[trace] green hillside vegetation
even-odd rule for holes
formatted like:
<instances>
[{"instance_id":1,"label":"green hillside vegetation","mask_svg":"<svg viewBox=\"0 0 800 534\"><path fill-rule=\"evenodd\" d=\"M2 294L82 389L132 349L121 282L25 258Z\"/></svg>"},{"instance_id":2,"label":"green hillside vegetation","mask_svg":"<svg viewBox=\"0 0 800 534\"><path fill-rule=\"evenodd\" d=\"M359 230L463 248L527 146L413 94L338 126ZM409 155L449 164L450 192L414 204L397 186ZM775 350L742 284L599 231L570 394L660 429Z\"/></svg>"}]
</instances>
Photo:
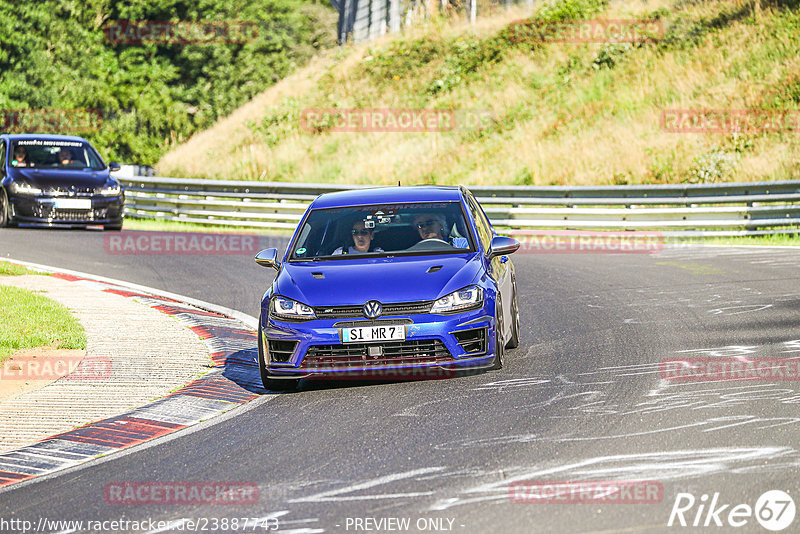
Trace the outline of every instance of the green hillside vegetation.
<instances>
[{"instance_id":1,"label":"green hillside vegetation","mask_svg":"<svg viewBox=\"0 0 800 534\"><path fill-rule=\"evenodd\" d=\"M555 0L531 13L514 12L483 20L473 27L463 21L438 19L400 35L331 52L254 98L251 102L162 157L157 168L160 175L225 179L390 184L401 180L403 184L625 184L771 180L800 178L798 131L727 133L671 133L660 126L664 109L718 109L797 110L800 99L800 12L798 0L761 0L758 11L754 0L657 0L609 3L603 0ZM319 108L423 108L454 109L463 115L473 112L484 119L476 126L441 132L332 132L332 120L317 121L311 129L300 124L305 110ZM518 38L520 25L510 21L524 18L533 32L546 20L646 18L664 26L664 38L640 43L560 43Z\"/></svg>"},{"instance_id":2,"label":"green hillside vegetation","mask_svg":"<svg viewBox=\"0 0 800 534\"><path fill-rule=\"evenodd\" d=\"M107 159L151 165L170 147L209 126L308 61L318 50L335 45L336 13L325 0L240 0L232 3L213 0L42 0L30 1L0 0L0 108L5 113L6 131L12 110L97 109L103 118L101 128L79 133L89 138ZM119 21L245 21L259 23L256 40L239 44L112 44L102 30L108 22Z\"/></svg>"}]
</instances>

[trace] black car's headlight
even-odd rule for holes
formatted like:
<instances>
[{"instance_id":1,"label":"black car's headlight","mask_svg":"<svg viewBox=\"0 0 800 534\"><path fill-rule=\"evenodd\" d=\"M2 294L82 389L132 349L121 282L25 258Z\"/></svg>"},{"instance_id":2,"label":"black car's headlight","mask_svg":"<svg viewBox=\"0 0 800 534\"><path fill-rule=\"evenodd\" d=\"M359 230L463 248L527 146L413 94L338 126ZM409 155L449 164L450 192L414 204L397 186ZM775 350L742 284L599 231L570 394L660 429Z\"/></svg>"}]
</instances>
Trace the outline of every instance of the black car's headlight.
<instances>
[{"instance_id":1,"label":"black car's headlight","mask_svg":"<svg viewBox=\"0 0 800 534\"><path fill-rule=\"evenodd\" d=\"M121 192L121 185L117 182L113 181L109 181L101 188L96 192L103 196L118 196Z\"/></svg>"},{"instance_id":2,"label":"black car's headlight","mask_svg":"<svg viewBox=\"0 0 800 534\"><path fill-rule=\"evenodd\" d=\"M12 194L29 195L37 195L42 194L42 189L34 186L26 182L11 182L9 185L9 189Z\"/></svg>"},{"instance_id":3,"label":"black car's headlight","mask_svg":"<svg viewBox=\"0 0 800 534\"><path fill-rule=\"evenodd\" d=\"M276 296L270 300L270 310L274 315L278 317L299 320L303 320L316 319L316 316L312 308L302 303L284 297Z\"/></svg>"},{"instance_id":4,"label":"black car's headlight","mask_svg":"<svg viewBox=\"0 0 800 534\"><path fill-rule=\"evenodd\" d=\"M435 301L431 309L431 313L445 313L463 310L480 307L483 303L483 290L475 284L453 292Z\"/></svg>"}]
</instances>

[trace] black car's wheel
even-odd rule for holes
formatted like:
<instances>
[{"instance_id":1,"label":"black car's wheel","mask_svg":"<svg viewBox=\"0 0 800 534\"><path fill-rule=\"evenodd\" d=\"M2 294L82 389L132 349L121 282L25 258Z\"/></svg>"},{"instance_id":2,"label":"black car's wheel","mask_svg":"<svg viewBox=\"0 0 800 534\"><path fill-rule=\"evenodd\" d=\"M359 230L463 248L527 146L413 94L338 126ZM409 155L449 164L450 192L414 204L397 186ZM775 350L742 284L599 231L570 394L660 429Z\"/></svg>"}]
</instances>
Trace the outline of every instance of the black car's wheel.
<instances>
[{"instance_id":1,"label":"black car's wheel","mask_svg":"<svg viewBox=\"0 0 800 534\"><path fill-rule=\"evenodd\" d=\"M258 360L262 383L265 389L272 391L295 391L299 385L299 379L275 379L268 373L266 363L264 352L262 331L261 326L261 322L259 319L258 338Z\"/></svg>"},{"instance_id":2,"label":"black car's wheel","mask_svg":"<svg viewBox=\"0 0 800 534\"><path fill-rule=\"evenodd\" d=\"M511 329L511 336L505 348L513 349L519 346L519 335L520 325L518 301L518 297L516 283L515 279L512 276L512 299L511 322L512 320Z\"/></svg>"},{"instance_id":3,"label":"black car's wheel","mask_svg":"<svg viewBox=\"0 0 800 534\"><path fill-rule=\"evenodd\" d=\"M502 368L502 361L504 353L503 331L504 327L501 300L500 302L499 293L496 302L496 316L495 339L495 356L492 365L489 369L492 370L497 370Z\"/></svg>"},{"instance_id":4,"label":"black car's wheel","mask_svg":"<svg viewBox=\"0 0 800 534\"><path fill-rule=\"evenodd\" d=\"M9 226L10 224L8 211L8 200L6 194L4 190L0 190L0 228Z\"/></svg>"}]
</instances>

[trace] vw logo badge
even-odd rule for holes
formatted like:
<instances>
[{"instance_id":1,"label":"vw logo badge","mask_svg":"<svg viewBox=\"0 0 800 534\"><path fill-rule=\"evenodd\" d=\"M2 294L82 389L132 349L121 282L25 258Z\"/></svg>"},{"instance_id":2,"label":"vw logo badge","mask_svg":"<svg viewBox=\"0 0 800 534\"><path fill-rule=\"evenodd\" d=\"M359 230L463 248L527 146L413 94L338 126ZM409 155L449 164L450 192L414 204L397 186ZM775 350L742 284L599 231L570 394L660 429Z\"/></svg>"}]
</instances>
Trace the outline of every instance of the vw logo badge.
<instances>
[{"instance_id":1,"label":"vw logo badge","mask_svg":"<svg viewBox=\"0 0 800 534\"><path fill-rule=\"evenodd\" d=\"M372 319L379 317L382 313L382 307L381 303L375 300L367 302L363 307L363 313L365 317Z\"/></svg>"}]
</instances>

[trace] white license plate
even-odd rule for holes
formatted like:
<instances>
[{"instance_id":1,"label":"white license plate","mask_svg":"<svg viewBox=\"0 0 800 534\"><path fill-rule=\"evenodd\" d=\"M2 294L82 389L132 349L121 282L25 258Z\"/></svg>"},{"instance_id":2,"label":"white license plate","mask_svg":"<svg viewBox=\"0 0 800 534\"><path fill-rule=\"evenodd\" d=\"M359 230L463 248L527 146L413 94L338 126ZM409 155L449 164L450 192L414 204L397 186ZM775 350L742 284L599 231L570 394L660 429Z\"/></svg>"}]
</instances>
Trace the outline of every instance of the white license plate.
<instances>
[{"instance_id":1,"label":"white license plate","mask_svg":"<svg viewBox=\"0 0 800 534\"><path fill-rule=\"evenodd\" d=\"M87 210L91 209L91 199L55 199L55 208L60 209L83 209Z\"/></svg>"},{"instance_id":2,"label":"white license plate","mask_svg":"<svg viewBox=\"0 0 800 534\"><path fill-rule=\"evenodd\" d=\"M341 336L343 343L358 343L380 341L402 341L406 340L405 325L381 325L377 326L354 327L341 329Z\"/></svg>"}]
</instances>

